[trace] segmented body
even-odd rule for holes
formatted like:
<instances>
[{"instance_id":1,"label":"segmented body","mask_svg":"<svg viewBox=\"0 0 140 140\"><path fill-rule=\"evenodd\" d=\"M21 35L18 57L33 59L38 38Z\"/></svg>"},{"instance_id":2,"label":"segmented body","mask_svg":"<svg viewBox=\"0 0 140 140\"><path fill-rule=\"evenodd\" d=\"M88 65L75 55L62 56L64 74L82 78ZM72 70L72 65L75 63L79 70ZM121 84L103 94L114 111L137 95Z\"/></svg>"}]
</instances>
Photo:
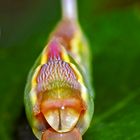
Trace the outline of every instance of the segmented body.
<instances>
[{"instance_id":1,"label":"segmented body","mask_svg":"<svg viewBox=\"0 0 140 140\"><path fill-rule=\"evenodd\" d=\"M25 103L27 115L31 125L34 133L38 139L43 139L45 131L51 129L60 134L66 133L75 133L77 130L82 136L87 129L89 127L93 112L93 96L92 89L90 85L90 80L89 61L90 63L89 55L88 46L84 36L77 22L67 19L63 19L58 25L52 34L51 34L47 44L44 49L30 73L28 79L25 92Z\"/></svg>"}]
</instances>

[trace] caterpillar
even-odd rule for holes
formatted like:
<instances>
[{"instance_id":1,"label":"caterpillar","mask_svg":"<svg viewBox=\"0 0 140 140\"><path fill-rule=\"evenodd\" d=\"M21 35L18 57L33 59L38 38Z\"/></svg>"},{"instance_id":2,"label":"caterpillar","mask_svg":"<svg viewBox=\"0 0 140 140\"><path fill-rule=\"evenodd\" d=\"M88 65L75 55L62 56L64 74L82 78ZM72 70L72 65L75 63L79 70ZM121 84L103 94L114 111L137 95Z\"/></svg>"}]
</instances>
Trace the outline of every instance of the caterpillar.
<instances>
[{"instance_id":1,"label":"caterpillar","mask_svg":"<svg viewBox=\"0 0 140 140\"><path fill-rule=\"evenodd\" d=\"M40 140L82 140L82 136L86 131L90 125L92 118L94 110L93 95L93 90L91 85L90 62L90 55L88 43L85 36L82 31L77 17L77 11L76 0L62 0L62 18L53 31L50 36L45 47L33 66L29 73L25 90L24 100L25 104L25 108L28 120L35 136Z\"/></svg>"}]
</instances>

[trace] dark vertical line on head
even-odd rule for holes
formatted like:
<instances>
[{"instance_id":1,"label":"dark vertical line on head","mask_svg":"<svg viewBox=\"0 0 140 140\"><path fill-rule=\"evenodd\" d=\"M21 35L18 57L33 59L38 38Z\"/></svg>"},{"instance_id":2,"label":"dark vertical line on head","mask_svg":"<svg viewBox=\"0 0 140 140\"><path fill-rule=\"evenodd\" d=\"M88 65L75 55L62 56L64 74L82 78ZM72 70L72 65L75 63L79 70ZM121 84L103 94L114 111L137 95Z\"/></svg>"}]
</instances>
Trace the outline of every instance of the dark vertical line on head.
<instances>
[{"instance_id":1,"label":"dark vertical line on head","mask_svg":"<svg viewBox=\"0 0 140 140\"><path fill-rule=\"evenodd\" d=\"M61 113L60 109L58 109L59 119L59 121L58 130L62 130L61 117Z\"/></svg>"}]
</instances>

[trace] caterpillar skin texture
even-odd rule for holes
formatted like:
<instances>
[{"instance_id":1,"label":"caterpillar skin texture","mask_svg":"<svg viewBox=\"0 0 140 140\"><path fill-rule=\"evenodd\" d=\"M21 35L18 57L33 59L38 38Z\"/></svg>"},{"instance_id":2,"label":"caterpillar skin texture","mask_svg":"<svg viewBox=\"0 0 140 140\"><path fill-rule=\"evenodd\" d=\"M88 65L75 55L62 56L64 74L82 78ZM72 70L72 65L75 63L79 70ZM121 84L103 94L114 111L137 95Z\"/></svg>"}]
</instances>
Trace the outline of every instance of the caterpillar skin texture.
<instances>
[{"instance_id":1,"label":"caterpillar skin texture","mask_svg":"<svg viewBox=\"0 0 140 140\"><path fill-rule=\"evenodd\" d=\"M77 140L81 140L83 135L88 128L90 124L92 118L94 106L93 103L93 94L92 89L90 85L90 71L89 64L90 60L89 55L88 45L84 36L83 35L79 25L77 22L66 19L62 19L51 34L46 46L34 65L32 69L29 74L25 91L25 104L27 116L33 131L36 137L40 140L66 140L64 139L71 140L69 139Z\"/></svg>"}]
</instances>

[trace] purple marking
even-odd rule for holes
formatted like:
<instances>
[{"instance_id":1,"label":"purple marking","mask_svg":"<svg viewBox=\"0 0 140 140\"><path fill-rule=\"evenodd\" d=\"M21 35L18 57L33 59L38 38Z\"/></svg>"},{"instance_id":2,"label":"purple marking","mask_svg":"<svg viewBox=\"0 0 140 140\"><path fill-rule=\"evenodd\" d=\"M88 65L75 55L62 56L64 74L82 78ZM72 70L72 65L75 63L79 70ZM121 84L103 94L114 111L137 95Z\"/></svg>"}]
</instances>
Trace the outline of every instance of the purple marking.
<instances>
[{"instance_id":1,"label":"purple marking","mask_svg":"<svg viewBox=\"0 0 140 140\"><path fill-rule=\"evenodd\" d=\"M68 63L61 60L56 60L52 59L54 60L49 60L47 64L44 64L41 68L39 73L37 77L38 88L41 90L54 88L56 87L60 87L67 86L72 88L79 89L79 84L77 80L77 78L73 70L69 65Z\"/></svg>"},{"instance_id":2,"label":"purple marking","mask_svg":"<svg viewBox=\"0 0 140 140\"><path fill-rule=\"evenodd\" d=\"M54 58L59 59L61 54L60 47L61 47L58 41L56 40L58 39L55 39L51 40L51 41L48 45L48 58L52 59L56 59Z\"/></svg>"}]
</instances>

